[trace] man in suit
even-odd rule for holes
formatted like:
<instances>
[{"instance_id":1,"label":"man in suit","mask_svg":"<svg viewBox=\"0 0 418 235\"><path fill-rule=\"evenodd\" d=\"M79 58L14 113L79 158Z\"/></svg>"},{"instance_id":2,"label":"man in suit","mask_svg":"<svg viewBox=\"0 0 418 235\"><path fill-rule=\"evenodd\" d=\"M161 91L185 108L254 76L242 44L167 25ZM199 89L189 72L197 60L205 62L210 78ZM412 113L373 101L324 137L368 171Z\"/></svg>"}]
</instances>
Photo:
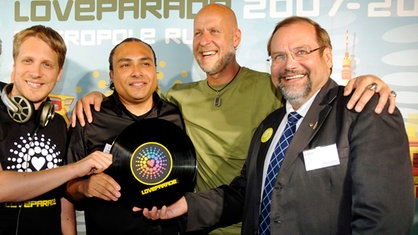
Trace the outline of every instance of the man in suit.
<instances>
[{"instance_id":1,"label":"man in suit","mask_svg":"<svg viewBox=\"0 0 418 235\"><path fill-rule=\"evenodd\" d=\"M271 57L271 77L286 99L286 106L273 112L260 124L253 137L246 162L240 176L236 177L230 185L225 185L211 190L188 194L173 205L149 211L144 209L144 215L152 219L169 218L187 213L187 231L205 230L243 220L242 234L408 234L414 214L414 200L412 176L408 142L402 117L398 109L393 115L387 113L377 114L372 111L378 100L378 95L374 96L360 114L347 109L346 105L349 98L343 96L343 88L339 86L330 78L332 67L332 47L328 33L315 22L304 17L290 17L279 23L273 32L268 45L268 52ZM286 117L292 112L297 112L300 118L296 123L297 130L290 142L278 171L274 175L271 194L264 191L268 187L269 167L275 158L275 147L288 121ZM270 199L267 207L264 200L268 193ZM263 222L265 211L268 218Z\"/></svg>"}]
</instances>

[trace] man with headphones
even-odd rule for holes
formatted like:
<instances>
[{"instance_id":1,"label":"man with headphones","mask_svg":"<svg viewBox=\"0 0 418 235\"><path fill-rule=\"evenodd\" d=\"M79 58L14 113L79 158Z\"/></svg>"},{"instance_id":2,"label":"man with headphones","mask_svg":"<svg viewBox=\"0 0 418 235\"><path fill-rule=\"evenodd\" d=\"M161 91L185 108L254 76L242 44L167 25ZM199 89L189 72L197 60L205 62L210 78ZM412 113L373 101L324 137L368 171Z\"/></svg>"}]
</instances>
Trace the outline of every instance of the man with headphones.
<instances>
[{"instance_id":1,"label":"man with headphones","mask_svg":"<svg viewBox=\"0 0 418 235\"><path fill-rule=\"evenodd\" d=\"M62 37L53 29L41 25L37 25L18 32L14 37L13 46L13 56L14 62L10 84L0 83L0 187L0 234L76 234L75 221L73 205L64 197L65 189L62 185L71 179L101 172L111 164L112 158L110 154L97 151L77 163L66 165L67 126L63 117L55 114L54 105L47 97L61 77L67 49Z\"/></svg>"}]
</instances>

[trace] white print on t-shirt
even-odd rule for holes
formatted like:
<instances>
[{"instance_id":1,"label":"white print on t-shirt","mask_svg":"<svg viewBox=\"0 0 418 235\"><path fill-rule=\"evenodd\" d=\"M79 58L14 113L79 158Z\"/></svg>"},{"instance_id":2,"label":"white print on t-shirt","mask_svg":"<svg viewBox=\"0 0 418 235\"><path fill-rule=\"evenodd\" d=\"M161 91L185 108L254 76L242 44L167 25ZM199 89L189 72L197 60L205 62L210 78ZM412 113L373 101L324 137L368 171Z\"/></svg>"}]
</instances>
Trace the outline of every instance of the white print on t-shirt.
<instances>
[{"instance_id":1,"label":"white print on t-shirt","mask_svg":"<svg viewBox=\"0 0 418 235\"><path fill-rule=\"evenodd\" d=\"M38 171L44 169L50 169L58 167L58 164L62 162L62 159L58 158L61 152L56 150L57 145L52 143L50 138L45 138L44 133L39 136L35 133L32 137L29 132L26 137L22 136L18 139L20 140L14 142L14 148L9 149L12 156L9 156L7 159L11 164L6 167L7 170L14 170L20 172L24 172Z\"/></svg>"}]
</instances>

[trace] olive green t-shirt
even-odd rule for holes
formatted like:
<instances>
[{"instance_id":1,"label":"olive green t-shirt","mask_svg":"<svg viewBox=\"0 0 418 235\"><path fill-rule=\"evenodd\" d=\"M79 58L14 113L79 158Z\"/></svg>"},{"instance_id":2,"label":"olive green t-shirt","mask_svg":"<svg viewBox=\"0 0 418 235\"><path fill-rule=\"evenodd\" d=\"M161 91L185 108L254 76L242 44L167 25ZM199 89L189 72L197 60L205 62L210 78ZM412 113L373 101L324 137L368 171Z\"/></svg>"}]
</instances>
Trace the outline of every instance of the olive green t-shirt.
<instances>
[{"instance_id":1,"label":"olive green t-shirt","mask_svg":"<svg viewBox=\"0 0 418 235\"><path fill-rule=\"evenodd\" d=\"M187 133L191 139L195 147L198 165L197 183L196 187L197 191L214 188L224 184L229 184L233 178L239 175L246 159L250 142L255 130L268 114L282 106L281 97L272 84L269 74L244 68L239 75L226 87L222 89L225 85L211 87L216 90L223 89L218 93L222 104L216 108L215 99L218 94L207 85L207 79L195 82L175 85L166 92L165 98L179 107L184 119ZM232 228L224 229L220 232L213 234L240 234L240 226L236 225Z\"/></svg>"}]
</instances>

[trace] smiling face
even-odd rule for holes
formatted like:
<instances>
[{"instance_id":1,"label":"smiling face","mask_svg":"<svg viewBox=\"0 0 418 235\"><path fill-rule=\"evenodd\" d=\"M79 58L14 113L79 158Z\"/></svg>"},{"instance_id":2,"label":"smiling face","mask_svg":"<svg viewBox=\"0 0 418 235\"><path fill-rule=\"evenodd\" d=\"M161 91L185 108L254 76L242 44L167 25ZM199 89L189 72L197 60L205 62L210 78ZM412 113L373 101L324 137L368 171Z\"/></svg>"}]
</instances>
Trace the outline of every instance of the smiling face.
<instances>
[{"instance_id":1,"label":"smiling face","mask_svg":"<svg viewBox=\"0 0 418 235\"><path fill-rule=\"evenodd\" d=\"M235 58L235 48L237 48L240 42L241 36L240 30L237 27L237 22L234 14L231 9L227 8L226 6L215 4L210 4L199 11L194 20L193 52L196 60L204 72L213 75L222 72Z\"/></svg>"},{"instance_id":2,"label":"smiling face","mask_svg":"<svg viewBox=\"0 0 418 235\"><path fill-rule=\"evenodd\" d=\"M44 100L45 101L47 97L61 77L62 73L62 68L60 68L58 54L46 43L42 40L36 37L29 37L24 40L20 46L18 54L16 55L11 76L11 82L14 83L10 96L19 95L24 97L34 104L36 110Z\"/></svg>"},{"instance_id":3,"label":"smiling face","mask_svg":"<svg viewBox=\"0 0 418 235\"><path fill-rule=\"evenodd\" d=\"M110 77L122 103L132 112L138 115L143 112L138 113L134 110L143 109L146 113L152 106L152 95L157 87L157 76L156 67L152 50L150 47L143 43L138 41L128 41L117 46L112 57L112 69L110 72Z\"/></svg>"},{"instance_id":4,"label":"smiling face","mask_svg":"<svg viewBox=\"0 0 418 235\"><path fill-rule=\"evenodd\" d=\"M324 85L328 81L332 65L332 53L331 48L327 47L323 49L315 51L300 58L296 61L292 56L290 52L302 49L307 51L315 49L324 45L319 45L314 26L306 22L298 22L285 25L278 29L274 34L271 39L270 49L271 55L282 54L286 54L287 59L278 64L272 63L271 68L271 77L273 82L281 91L288 102L296 109L304 103Z\"/></svg>"}]
</instances>

